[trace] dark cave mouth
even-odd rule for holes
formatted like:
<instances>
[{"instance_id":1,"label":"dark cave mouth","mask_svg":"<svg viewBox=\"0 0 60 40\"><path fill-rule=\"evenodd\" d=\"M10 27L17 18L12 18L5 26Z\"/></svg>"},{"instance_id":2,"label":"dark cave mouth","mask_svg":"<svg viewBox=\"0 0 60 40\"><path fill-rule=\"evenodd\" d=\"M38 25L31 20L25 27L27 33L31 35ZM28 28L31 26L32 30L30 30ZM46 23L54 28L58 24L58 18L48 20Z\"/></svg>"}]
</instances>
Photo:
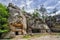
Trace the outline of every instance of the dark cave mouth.
<instances>
[{"instance_id":1,"label":"dark cave mouth","mask_svg":"<svg viewBox=\"0 0 60 40\"><path fill-rule=\"evenodd\" d=\"M32 29L32 33L40 33L40 29Z\"/></svg>"}]
</instances>

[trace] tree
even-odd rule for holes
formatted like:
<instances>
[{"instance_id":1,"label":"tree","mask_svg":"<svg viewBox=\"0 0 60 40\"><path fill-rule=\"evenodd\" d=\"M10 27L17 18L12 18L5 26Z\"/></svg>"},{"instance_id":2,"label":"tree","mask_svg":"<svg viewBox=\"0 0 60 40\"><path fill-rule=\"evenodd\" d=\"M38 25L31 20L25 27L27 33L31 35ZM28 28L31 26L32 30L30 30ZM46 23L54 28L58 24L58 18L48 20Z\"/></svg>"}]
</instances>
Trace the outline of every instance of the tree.
<instances>
[{"instance_id":1,"label":"tree","mask_svg":"<svg viewBox=\"0 0 60 40\"><path fill-rule=\"evenodd\" d=\"M35 8L33 15L33 17L39 17L40 15L37 8L36 10Z\"/></svg>"},{"instance_id":2,"label":"tree","mask_svg":"<svg viewBox=\"0 0 60 40\"><path fill-rule=\"evenodd\" d=\"M44 8L44 5L41 5L41 8L39 10L42 15L42 19L45 23L45 19L47 12L46 8Z\"/></svg>"},{"instance_id":3,"label":"tree","mask_svg":"<svg viewBox=\"0 0 60 40\"><path fill-rule=\"evenodd\" d=\"M22 9L23 14L26 13L24 6Z\"/></svg>"},{"instance_id":4,"label":"tree","mask_svg":"<svg viewBox=\"0 0 60 40\"><path fill-rule=\"evenodd\" d=\"M0 33L1 35L0 36L5 33L9 31L8 24L8 18L9 14L8 13L8 9L7 9L5 5L4 7L4 5L0 3Z\"/></svg>"}]
</instances>

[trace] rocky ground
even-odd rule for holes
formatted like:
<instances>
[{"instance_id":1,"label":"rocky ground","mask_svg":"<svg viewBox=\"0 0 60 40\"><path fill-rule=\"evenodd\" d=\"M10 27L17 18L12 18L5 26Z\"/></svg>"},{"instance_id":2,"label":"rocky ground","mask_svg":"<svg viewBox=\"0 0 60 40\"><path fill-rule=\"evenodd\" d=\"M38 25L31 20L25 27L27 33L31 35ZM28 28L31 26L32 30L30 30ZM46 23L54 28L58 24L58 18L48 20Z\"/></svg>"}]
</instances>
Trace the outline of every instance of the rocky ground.
<instances>
[{"instance_id":1,"label":"rocky ground","mask_svg":"<svg viewBox=\"0 0 60 40\"><path fill-rule=\"evenodd\" d=\"M49 36L44 36L36 38L32 38L29 40L60 40L60 36L56 36L48 35Z\"/></svg>"},{"instance_id":2,"label":"rocky ground","mask_svg":"<svg viewBox=\"0 0 60 40\"><path fill-rule=\"evenodd\" d=\"M18 35L16 38L10 39L13 40L60 40L60 36L58 35L46 35L46 36L34 37L26 39L27 38L23 39L25 38L20 38Z\"/></svg>"}]
</instances>

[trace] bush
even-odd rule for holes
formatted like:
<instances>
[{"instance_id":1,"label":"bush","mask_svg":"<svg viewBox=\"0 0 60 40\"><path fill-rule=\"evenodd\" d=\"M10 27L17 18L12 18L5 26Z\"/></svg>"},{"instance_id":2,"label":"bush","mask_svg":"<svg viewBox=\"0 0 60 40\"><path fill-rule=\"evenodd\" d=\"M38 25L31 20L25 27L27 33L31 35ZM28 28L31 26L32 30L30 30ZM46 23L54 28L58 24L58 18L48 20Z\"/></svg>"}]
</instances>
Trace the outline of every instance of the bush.
<instances>
[{"instance_id":1,"label":"bush","mask_svg":"<svg viewBox=\"0 0 60 40\"><path fill-rule=\"evenodd\" d=\"M7 7L0 3L0 35L1 33L0 38L1 36L1 35L8 32L9 31L8 24L8 17L9 15Z\"/></svg>"}]
</instances>

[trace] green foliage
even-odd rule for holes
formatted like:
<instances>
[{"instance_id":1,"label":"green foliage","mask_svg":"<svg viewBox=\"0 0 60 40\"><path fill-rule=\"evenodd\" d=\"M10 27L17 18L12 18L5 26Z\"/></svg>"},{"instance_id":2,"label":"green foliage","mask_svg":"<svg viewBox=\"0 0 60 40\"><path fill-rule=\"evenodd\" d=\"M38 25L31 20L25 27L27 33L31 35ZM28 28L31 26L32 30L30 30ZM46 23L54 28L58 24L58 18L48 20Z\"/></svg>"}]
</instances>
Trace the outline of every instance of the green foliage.
<instances>
[{"instance_id":1,"label":"green foliage","mask_svg":"<svg viewBox=\"0 0 60 40\"><path fill-rule=\"evenodd\" d=\"M8 14L7 8L1 4L0 5L0 16L8 18L6 17L10 16Z\"/></svg>"},{"instance_id":2,"label":"green foliage","mask_svg":"<svg viewBox=\"0 0 60 40\"><path fill-rule=\"evenodd\" d=\"M36 17L38 16L38 13L34 14L36 13L33 13L33 16Z\"/></svg>"},{"instance_id":3,"label":"green foliage","mask_svg":"<svg viewBox=\"0 0 60 40\"><path fill-rule=\"evenodd\" d=\"M31 38L31 36L30 35L27 35L23 36L23 38Z\"/></svg>"},{"instance_id":4,"label":"green foliage","mask_svg":"<svg viewBox=\"0 0 60 40\"><path fill-rule=\"evenodd\" d=\"M39 15L38 10L36 9L33 14L33 17L38 17Z\"/></svg>"},{"instance_id":5,"label":"green foliage","mask_svg":"<svg viewBox=\"0 0 60 40\"><path fill-rule=\"evenodd\" d=\"M23 6L22 11L24 15L26 12Z\"/></svg>"},{"instance_id":6,"label":"green foliage","mask_svg":"<svg viewBox=\"0 0 60 40\"><path fill-rule=\"evenodd\" d=\"M46 12L47 11L45 7L43 6L45 5L41 5L41 8L38 10L44 14L44 12Z\"/></svg>"},{"instance_id":7,"label":"green foliage","mask_svg":"<svg viewBox=\"0 0 60 40\"><path fill-rule=\"evenodd\" d=\"M8 30L0 30L0 33L4 33L9 31Z\"/></svg>"},{"instance_id":8,"label":"green foliage","mask_svg":"<svg viewBox=\"0 0 60 40\"><path fill-rule=\"evenodd\" d=\"M8 18L9 14L7 10L9 10L5 7L7 6L4 6L4 5L0 3L0 33L8 32L9 28L8 27Z\"/></svg>"},{"instance_id":9,"label":"green foliage","mask_svg":"<svg viewBox=\"0 0 60 40\"><path fill-rule=\"evenodd\" d=\"M8 22L7 18L1 18L1 24L4 24Z\"/></svg>"}]
</instances>

